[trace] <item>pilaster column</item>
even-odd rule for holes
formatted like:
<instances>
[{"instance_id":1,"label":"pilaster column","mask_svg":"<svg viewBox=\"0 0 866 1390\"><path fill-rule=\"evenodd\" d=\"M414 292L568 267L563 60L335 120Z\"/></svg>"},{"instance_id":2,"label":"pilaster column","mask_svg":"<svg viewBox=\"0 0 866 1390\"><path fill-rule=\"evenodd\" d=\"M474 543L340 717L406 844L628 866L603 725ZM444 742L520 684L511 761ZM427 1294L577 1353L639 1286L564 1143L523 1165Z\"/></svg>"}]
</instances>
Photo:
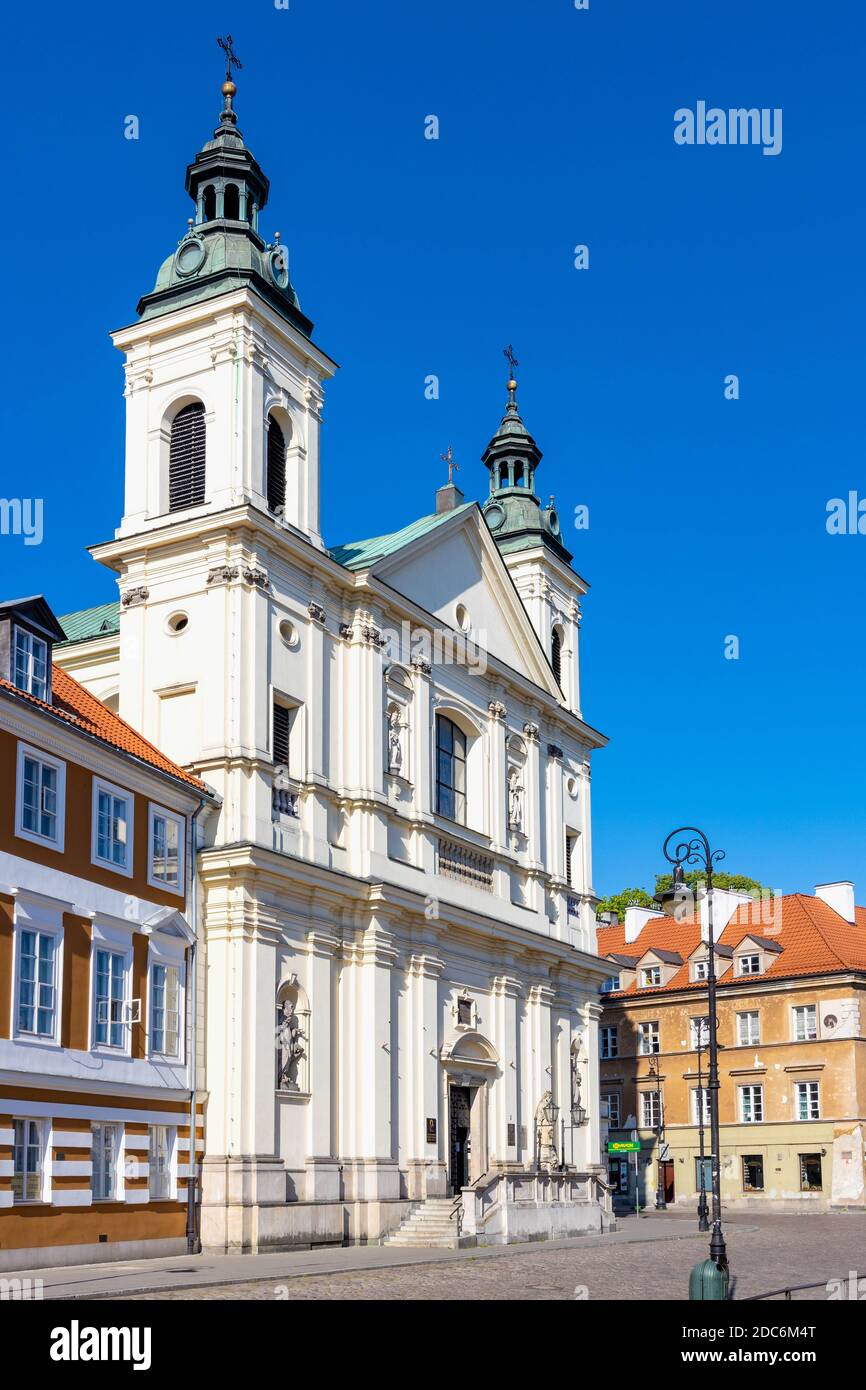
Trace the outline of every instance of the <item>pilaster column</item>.
<instances>
[{"instance_id":1,"label":"pilaster column","mask_svg":"<svg viewBox=\"0 0 866 1390\"><path fill-rule=\"evenodd\" d=\"M537 723L529 721L524 724L523 732L527 747L526 778L526 829L528 844L528 859L531 867L542 868L542 839L544 780L540 762L539 727Z\"/></svg>"},{"instance_id":2,"label":"pilaster column","mask_svg":"<svg viewBox=\"0 0 866 1390\"><path fill-rule=\"evenodd\" d=\"M409 958L412 1041L410 1101L411 1117L411 1150L409 1154L409 1196L416 1199L436 1195L445 1195L447 1186L448 1139L447 1116L443 1117L440 1104L439 982L445 962L431 950L425 949ZM427 1118L436 1120L436 1142L431 1144L427 1136Z\"/></svg>"},{"instance_id":3,"label":"pilaster column","mask_svg":"<svg viewBox=\"0 0 866 1390\"><path fill-rule=\"evenodd\" d=\"M529 1078L529 1099L532 1115L545 1092L549 1090L555 1099L557 1089L553 1066L551 1008L556 992L549 984L537 983L531 986L528 996L528 1018L531 1042L531 1061ZM558 1135L555 1143L559 1146Z\"/></svg>"},{"instance_id":4,"label":"pilaster column","mask_svg":"<svg viewBox=\"0 0 866 1390\"><path fill-rule=\"evenodd\" d=\"M431 664L422 654L410 658L414 673L414 694L411 738L415 807L420 819L428 820L432 817L433 793L432 751L433 737L432 731ZM416 832L415 862L426 874L434 874L436 862L433 837L420 830Z\"/></svg>"},{"instance_id":5,"label":"pilaster column","mask_svg":"<svg viewBox=\"0 0 866 1390\"><path fill-rule=\"evenodd\" d=\"M501 1163L527 1162L527 1154L520 1149L520 1127L523 1123L527 1129L527 1144L531 1146L531 1118L521 1110L521 1063L518 1032L518 1010L523 985L515 975L501 974L491 978L492 1011L494 1022L493 1040L500 1056L500 1074L492 1088L489 1113L489 1156ZM508 1123L514 1124L515 1144L508 1144Z\"/></svg>"},{"instance_id":6,"label":"pilaster column","mask_svg":"<svg viewBox=\"0 0 866 1390\"><path fill-rule=\"evenodd\" d=\"M488 734L490 746L491 846L495 850L506 849L508 842L508 795L506 783L506 707L501 701L493 699L488 703Z\"/></svg>"},{"instance_id":7,"label":"pilaster column","mask_svg":"<svg viewBox=\"0 0 866 1390\"><path fill-rule=\"evenodd\" d=\"M317 927L307 933L310 1012L309 1066L310 1088L306 1200L338 1200L340 1195L339 1167L336 1155L336 1137L333 1130L334 1098L337 1070L334 1046L336 1035L334 1009L338 957L341 943L338 937L326 929Z\"/></svg>"},{"instance_id":8,"label":"pilaster column","mask_svg":"<svg viewBox=\"0 0 866 1390\"><path fill-rule=\"evenodd\" d=\"M348 984L353 994L352 1031L344 1034L343 1058L348 1084L352 1085L351 1121L347 1135L347 1198L372 1200L399 1197L399 1173L396 1155L398 1138L393 1132L393 1082L395 1078L398 1041L397 1019L392 1017L392 972L397 956L394 940L382 919L374 917L369 927L357 936L351 950L353 964Z\"/></svg>"}]
</instances>

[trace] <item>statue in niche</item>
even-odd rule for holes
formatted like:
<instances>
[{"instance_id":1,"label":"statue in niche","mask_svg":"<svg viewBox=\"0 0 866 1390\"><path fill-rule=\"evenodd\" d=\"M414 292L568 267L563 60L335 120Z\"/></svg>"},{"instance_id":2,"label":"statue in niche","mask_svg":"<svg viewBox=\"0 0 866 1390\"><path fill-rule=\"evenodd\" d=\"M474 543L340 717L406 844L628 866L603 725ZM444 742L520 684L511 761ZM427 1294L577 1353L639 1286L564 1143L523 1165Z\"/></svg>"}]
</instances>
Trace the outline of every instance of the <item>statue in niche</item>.
<instances>
[{"instance_id":1,"label":"statue in niche","mask_svg":"<svg viewBox=\"0 0 866 1390\"><path fill-rule=\"evenodd\" d=\"M404 759L403 750L403 726L400 719L400 711L393 707L388 714L388 773L398 774L402 771Z\"/></svg>"},{"instance_id":2,"label":"statue in niche","mask_svg":"<svg viewBox=\"0 0 866 1390\"><path fill-rule=\"evenodd\" d=\"M523 788L519 779L519 774L515 768L510 774L508 795L509 803L509 827L513 829L522 830L523 822Z\"/></svg>"},{"instance_id":3,"label":"statue in niche","mask_svg":"<svg viewBox=\"0 0 866 1390\"><path fill-rule=\"evenodd\" d=\"M303 1044L307 1037L302 1029L292 999L285 999L278 1012L277 1034L278 1068L277 1089L294 1092L300 1091L298 1076L301 1061L307 1055Z\"/></svg>"}]
</instances>

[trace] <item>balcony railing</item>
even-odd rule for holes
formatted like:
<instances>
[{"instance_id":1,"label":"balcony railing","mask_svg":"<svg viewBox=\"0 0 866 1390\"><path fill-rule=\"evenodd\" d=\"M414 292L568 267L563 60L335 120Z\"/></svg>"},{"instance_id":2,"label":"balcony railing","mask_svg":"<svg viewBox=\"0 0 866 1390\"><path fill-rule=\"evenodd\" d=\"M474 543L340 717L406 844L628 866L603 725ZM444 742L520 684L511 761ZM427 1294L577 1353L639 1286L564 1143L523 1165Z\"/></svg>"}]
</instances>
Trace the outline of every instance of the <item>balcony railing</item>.
<instances>
[{"instance_id":1,"label":"balcony railing","mask_svg":"<svg viewBox=\"0 0 866 1390\"><path fill-rule=\"evenodd\" d=\"M479 851L440 837L438 841L438 873L489 892L493 889L494 860L489 856Z\"/></svg>"},{"instance_id":2,"label":"balcony railing","mask_svg":"<svg viewBox=\"0 0 866 1390\"><path fill-rule=\"evenodd\" d=\"M298 784L288 775L288 771L283 765L275 769L274 781L272 789L272 814L275 821L283 817L300 819L300 798Z\"/></svg>"}]
</instances>

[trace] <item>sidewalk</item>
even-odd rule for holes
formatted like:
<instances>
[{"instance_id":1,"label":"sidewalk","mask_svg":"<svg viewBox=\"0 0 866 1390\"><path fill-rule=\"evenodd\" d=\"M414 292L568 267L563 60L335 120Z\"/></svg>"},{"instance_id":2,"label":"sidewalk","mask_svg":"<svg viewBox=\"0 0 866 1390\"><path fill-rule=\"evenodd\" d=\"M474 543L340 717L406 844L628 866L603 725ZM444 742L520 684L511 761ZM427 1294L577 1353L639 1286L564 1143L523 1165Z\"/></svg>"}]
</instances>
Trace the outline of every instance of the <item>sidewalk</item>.
<instances>
[{"instance_id":1,"label":"sidewalk","mask_svg":"<svg viewBox=\"0 0 866 1390\"><path fill-rule=\"evenodd\" d=\"M275 1283L307 1275L333 1275L346 1272L496 1258L514 1258L529 1252L570 1248L577 1250L614 1245L699 1238L705 1241L692 1218L654 1216L630 1220L624 1228L607 1235L580 1236L568 1239L458 1250L422 1249L377 1246L328 1247L271 1254L178 1256L149 1260L108 1262L97 1264L11 1271L8 1277L42 1280L44 1299L61 1300L112 1298L123 1294L148 1293L273 1279Z\"/></svg>"}]
</instances>

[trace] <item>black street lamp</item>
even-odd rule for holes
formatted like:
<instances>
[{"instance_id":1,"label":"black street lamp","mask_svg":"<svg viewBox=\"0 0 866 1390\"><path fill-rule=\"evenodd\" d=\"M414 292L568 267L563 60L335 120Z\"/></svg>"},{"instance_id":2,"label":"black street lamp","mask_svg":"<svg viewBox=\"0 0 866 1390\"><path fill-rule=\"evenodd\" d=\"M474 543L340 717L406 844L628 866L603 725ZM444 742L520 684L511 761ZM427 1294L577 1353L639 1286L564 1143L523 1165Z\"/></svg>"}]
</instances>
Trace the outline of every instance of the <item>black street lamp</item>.
<instances>
[{"instance_id":1,"label":"black street lamp","mask_svg":"<svg viewBox=\"0 0 866 1390\"><path fill-rule=\"evenodd\" d=\"M705 1232L709 1231L708 1208L705 1177L705 1139L704 1116L705 1111L701 1055L704 1042L705 1022L704 1018L699 1018L697 1029L697 1070L698 1078L697 1097L699 1132L699 1183L700 1187L698 1207L698 1226L700 1231Z\"/></svg>"},{"instance_id":2,"label":"black street lamp","mask_svg":"<svg viewBox=\"0 0 866 1390\"><path fill-rule=\"evenodd\" d=\"M649 1075L654 1078L656 1086L656 1147L657 1181L655 1204L656 1210L666 1210L666 1204L662 1165L663 1119L661 1081L659 1070L658 1058L654 1056L649 1059Z\"/></svg>"},{"instance_id":3,"label":"black street lamp","mask_svg":"<svg viewBox=\"0 0 866 1390\"><path fill-rule=\"evenodd\" d=\"M690 896L684 881L684 865L699 865L705 873L708 910L708 1027L709 1077L712 1197L712 1232L710 1246L710 1257L719 1269L727 1272L728 1262L721 1221L719 1112L718 1101L719 1088L715 954L713 915L713 865L725 857L722 850L712 851L704 833L694 827L682 827L670 833L664 843L663 851L666 859L674 866L672 888L658 895L657 900L666 914L679 917Z\"/></svg>"}]
</instances>

